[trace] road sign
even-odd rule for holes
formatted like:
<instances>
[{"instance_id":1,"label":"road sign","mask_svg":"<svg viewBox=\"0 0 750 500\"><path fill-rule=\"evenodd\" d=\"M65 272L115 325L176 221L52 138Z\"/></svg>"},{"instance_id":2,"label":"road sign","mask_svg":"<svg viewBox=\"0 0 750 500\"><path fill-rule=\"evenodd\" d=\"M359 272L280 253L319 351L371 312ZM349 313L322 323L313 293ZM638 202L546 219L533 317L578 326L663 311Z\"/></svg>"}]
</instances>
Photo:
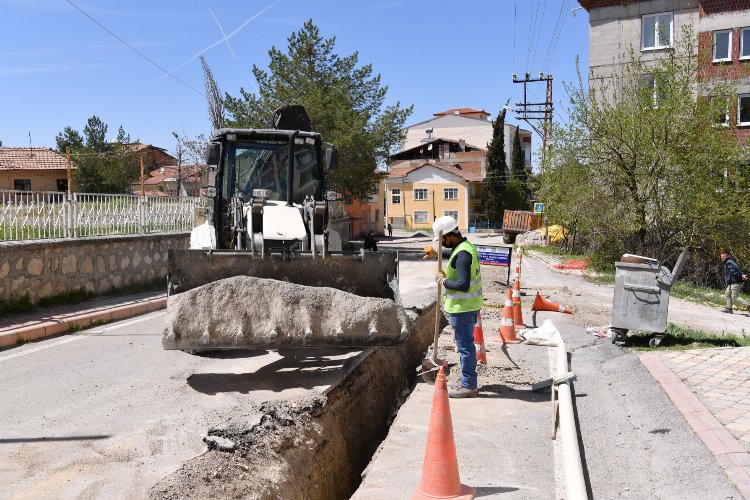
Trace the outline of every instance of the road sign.
<instances>
[{"instance_id":1,"label":"road sign","mask_svg":"<svg viewBox=\"0 0 750 500\"><path fill-rule=\"evenodd\" d=\"M533 212L535 214L540 214L544 213L544 207L545 209L544 203L534 203Z\"/></svg>"},{"instance_id":2,"label":"road sign","mask_svg":"<svg viewBox=\"0 0 750 500\"><path fill-rule=\"evenodd\" d=\"M480 264L505 267L510 267L512 247L500 246L476 246L479 257Z\"/></svg>"},{"instance_id":3,"label":"road sign","mask_svg":"<svg viewBox=\"0 0 750 500\"><path fill-rule=\"evenodd\" d=\"M510 274L512 251L512 246L481 246L477 245L476 247L479 257L480 265L486 265L503 267L507 267L508 271L507 281L506 284L510 287Z\"/></svg>"}]
</instances>

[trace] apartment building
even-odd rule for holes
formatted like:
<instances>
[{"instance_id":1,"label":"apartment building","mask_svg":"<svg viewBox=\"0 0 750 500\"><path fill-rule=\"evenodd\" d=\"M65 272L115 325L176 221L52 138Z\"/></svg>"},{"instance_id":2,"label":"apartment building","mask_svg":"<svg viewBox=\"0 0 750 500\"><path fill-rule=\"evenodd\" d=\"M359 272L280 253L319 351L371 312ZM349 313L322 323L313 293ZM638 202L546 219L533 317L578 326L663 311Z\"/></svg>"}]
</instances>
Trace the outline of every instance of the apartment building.
<instances>
[{"instance_id":1,"label":"apartment building","mask_svg":"<svg viewBox=\"0 0 750 500\"><path fill-rule=\"evenodd\" d=\"M723 123L737 128L738 135L742 141L750 134L750 0L579 0L580 5L589 13L589 67L592 78L610 78L614 66L628 60L628 52L632 50L639 54L645 63L656 61L674 47L683 35L683 27L690 25L697 36L695 52L698 56L699 70L696 76L703 81L720 80L731 80L735 85L738 95L737 102L730 103L725 117L720 119Z\"/></svg>"}]
</instances>

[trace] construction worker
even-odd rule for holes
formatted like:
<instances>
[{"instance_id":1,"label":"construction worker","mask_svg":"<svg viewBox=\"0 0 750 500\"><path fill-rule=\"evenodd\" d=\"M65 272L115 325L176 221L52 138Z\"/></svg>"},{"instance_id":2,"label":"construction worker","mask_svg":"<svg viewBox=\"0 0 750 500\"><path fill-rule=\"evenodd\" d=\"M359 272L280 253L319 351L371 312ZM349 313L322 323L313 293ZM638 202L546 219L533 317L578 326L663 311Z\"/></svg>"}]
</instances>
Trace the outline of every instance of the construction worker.
<instances>
[{"instance_id":1,"label":"construction worker","mask_svg":"<svg viewBox=\"0 0 750 500\"><path fill-rule=\"evenodd\" d=\"M434 220L433 229L436 236L433 241L437 241L438 235L442 230L442 245L452 250L444 272L437 272L434 280L445 288L444 310L449 316L449 321L454 330L456 346L460 355L461 373L461 386L449 391L449 396L453 398L468 398L477 396L476 349L474 343L473 332L477 319L477 312L482 308L483 298L480 265L477 250L458 230L458 222L453 217L444 216Z\"/></svg>"}]
</instances>

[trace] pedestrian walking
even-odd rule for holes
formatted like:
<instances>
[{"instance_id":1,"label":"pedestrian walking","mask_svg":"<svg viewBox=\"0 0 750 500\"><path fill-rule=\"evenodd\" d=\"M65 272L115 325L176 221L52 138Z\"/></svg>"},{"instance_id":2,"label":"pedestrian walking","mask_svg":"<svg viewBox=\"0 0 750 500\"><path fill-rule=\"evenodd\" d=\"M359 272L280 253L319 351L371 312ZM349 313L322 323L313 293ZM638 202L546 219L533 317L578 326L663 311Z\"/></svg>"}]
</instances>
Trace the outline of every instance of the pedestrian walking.
<instances>
[{"instance_id":1,"label":"pedestrian walking","mask_svg":"<svg viewBox=\"0 0 750 500\"><path fill-rule=\"evenodd\" d=\"M387 225L388 237L390 238L392 237L392 233L393 229L391 224L389 221Z\"/></svg>"},{"instance_id":2,"label":"pedestrian walking","mask_svg":"<svg viewBox=\"0 0 750 500\"><path fill-rule=\"evenodd\" d=\"M461 375L460 387L449 390L450 398L469 398L478 396L476 364L477 364L473 333L477 318L477 314L483 304L483 295L480 266L477 250L458 230L458 222L451 216L442 216L433 223L433 230L436 236L433 241L437 241L439 232L442 231L442 245L452 250L445 271L436 273L435 281L445 287L444 311L448 314L450 323L454 330L456 346L460 355Z\"/></svg>"},{"instance_id":3,"label":"pedestrian walking","mask_svg":"<svg viewBox=\"0 0 750 500\"><path fill-rule=\"evenodd\" d=\"M728 250L722 250L720 256L723 262L724 278L726 286L725 292L727 305L721 312L733 314L733 304L736 303L747 308L750 312L750 304L739 296L744 281L747 281L748 277L746 274L743 274L740 267L735 260L731 258Z\"/></svg>"}]
</instances>

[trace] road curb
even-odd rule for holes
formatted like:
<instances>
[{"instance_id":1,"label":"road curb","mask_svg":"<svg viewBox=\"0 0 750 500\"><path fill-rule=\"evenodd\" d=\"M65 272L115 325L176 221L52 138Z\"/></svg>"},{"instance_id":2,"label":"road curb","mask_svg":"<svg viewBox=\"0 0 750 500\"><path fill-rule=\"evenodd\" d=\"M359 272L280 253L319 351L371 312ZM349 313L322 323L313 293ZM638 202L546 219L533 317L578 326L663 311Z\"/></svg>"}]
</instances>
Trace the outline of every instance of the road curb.
<instances>
[{"instance_id":1,"label":"road curb","mask_svg":"<svg viewBox=\"0 0 750 500\"><path fill-rule=\"evenodd\" d=\"M681 379L654 353L646 353L639 356L641 362L659 383L677 408L721 466L728 477L734 484L743 497L750 499L750 454L724 427Z\"/></svg>"},{"instance_id":2,"label":"road curb","mask_svg":"<svg viewBox=\"0 0 750 500\"><path fill-rule=\"evenodd\" d=\"M0 348L16 345L20 341L27 341L36 340L68 332L73 324L84 328L96 322L106 322L117 321L166 308L167 296L158 298L145 300L123 305L118 305L80 313L76 313L47 318L37 323L8 328L0 332Z\"/></svg>"}]
</instances>

